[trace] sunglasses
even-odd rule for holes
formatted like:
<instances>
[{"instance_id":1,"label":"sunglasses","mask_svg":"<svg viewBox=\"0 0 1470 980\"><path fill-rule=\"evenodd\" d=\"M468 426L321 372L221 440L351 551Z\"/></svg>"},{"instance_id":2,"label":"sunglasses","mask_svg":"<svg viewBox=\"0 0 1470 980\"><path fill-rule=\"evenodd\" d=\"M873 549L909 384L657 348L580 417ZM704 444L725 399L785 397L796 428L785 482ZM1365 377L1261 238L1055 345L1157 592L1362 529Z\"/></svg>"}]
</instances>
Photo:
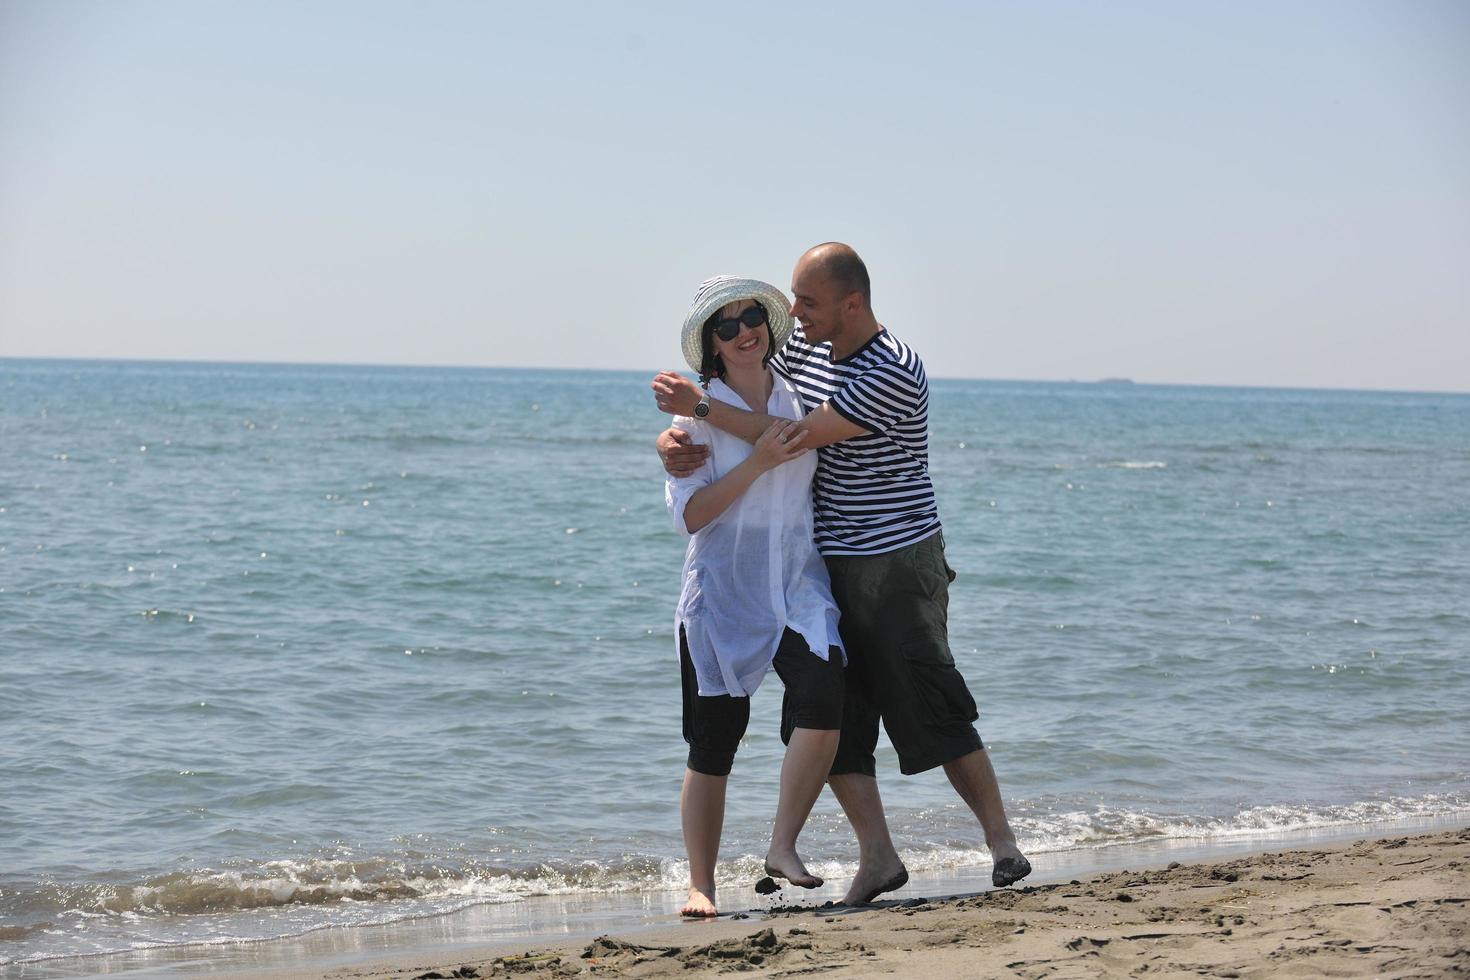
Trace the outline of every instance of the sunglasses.
<instances>
[{"instance_id":1,"label":"sunglasses","mask_svg":"<svg viewBox=\"0 0 1470 980\"><path fill-rule=\"evenodd\" d=\"M738 336L742 325L753 330L767 322L767 313L763 305L756 303L756 305L746 309L737 318L729 318L718 321L713 328L713 332L721 341L728 342L733 340Z\"/></svg>"}]
</instances>

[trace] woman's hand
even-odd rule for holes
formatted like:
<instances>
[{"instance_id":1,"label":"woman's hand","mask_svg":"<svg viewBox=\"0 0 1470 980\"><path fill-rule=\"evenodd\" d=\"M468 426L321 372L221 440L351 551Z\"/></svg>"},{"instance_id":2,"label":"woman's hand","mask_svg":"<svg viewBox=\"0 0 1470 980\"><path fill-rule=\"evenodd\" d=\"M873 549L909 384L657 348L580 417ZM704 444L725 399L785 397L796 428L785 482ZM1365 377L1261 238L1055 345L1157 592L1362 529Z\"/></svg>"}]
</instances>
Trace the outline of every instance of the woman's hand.
<instances>
[{"instance_id":1,"label":"woman's hand","mask_svg":"<svg viewBox=\"0 0 1470 980\"><path fill-rule=\"evenodd\" d=\"M751 454L738 465L713 482L698 489L685 503L682 515L683 527L690 534L697 533L716 519L765 472L804 454L805 430L797 431L798 423L780 418L766 428L754 444Z\"/></svg>"},{"instance_id":2,"label":"woman's hand","mask_svg":"<svg viewBox=\"0 0 1470 980\"><path fill-rule=\"evenodd\" d=\"M806 436L806 431L798 431L798 422L787 420L778 420L770 425L755 443L750 458L762 473L802 455L808 451L802 444Z\"/></svg>"},{"instance_id":3,"label":"woman's hand","mask_svg":"<svg viewBox=\"0 0 1470 980\"><path fill-rule=\"evenodd\" d=\"M657 374L650 384L654 392L657 406L660 410L669 414L692 417L695 408L704 392L695 384L676 372L663 371Z\"/></svg>"}]
</instances>

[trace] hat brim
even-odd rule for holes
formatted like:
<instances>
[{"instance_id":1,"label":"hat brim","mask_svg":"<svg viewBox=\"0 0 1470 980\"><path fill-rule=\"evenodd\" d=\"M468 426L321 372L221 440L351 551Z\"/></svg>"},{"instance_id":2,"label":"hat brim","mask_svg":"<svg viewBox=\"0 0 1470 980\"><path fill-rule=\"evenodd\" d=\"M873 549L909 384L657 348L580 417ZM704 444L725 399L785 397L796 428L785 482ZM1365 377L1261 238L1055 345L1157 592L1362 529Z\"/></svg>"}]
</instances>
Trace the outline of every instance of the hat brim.
<instances>
[{"instance_id":1,"label":"hat brim","mask_svg":"<svg viewBox=\"0 0 1470 980\"><path fill-rule=\"evenodd\" d=\"M687 314L682 328L681 345L686 361L697 375L704 361L703 338L703 324L718 310L730 303L749 299L761 303L767 312L771 333L773 351L782 348L791 334L793 325L789 301L778 287L759 280L725 276L708 280L701 285Z\"/></svg>"}]
</instances>

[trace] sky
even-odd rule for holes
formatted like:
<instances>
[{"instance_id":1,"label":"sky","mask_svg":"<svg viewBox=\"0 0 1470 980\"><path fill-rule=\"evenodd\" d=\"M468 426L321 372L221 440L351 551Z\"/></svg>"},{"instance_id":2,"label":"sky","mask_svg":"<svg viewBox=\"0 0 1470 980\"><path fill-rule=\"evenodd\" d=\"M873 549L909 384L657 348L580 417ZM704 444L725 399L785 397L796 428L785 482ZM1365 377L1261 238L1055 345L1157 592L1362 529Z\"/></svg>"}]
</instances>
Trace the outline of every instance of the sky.
<instances>
[{"instance_id":1,"label":"sky","mask_svg":"<svg viewBox=\"0 0 1470 980\"><path fill-rule=\"evenodd\" d=\"M0 0L0 357L71 357L634 369L682 368L677 333L699 281L723 273L789 284L793 262L811 244L844 240L867 260L878 319L920 352L931 376L1470 391L1470 2L1423 0L1071 2L509 2L261 0Z\"/></svg>"}]
</instances>

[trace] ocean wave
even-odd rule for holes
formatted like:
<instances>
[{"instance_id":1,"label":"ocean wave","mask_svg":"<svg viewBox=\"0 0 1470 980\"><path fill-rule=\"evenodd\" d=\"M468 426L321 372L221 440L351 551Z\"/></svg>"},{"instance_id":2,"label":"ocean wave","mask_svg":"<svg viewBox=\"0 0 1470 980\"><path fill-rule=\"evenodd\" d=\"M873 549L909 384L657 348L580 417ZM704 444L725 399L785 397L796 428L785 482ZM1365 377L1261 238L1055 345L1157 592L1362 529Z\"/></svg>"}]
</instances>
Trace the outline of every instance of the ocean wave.
<instances>
[{"instance_id":1,"label":"ocean wave","mask_svg":"<svg viewBox=\"0 0 1470 980\"><path fill-rule=\"evenodd\" d=\"M274 861L240 869L180 871L131 883L6 883L0 894L0 964L46 960L64 956L101 955L134 949L282 939L336 926L386 925L452 913L475 906L524 901L533 897L680 890L687 884L688 864L680 858L636 855L610 862L538 863L511 869L481 865L411 864L385 860L326 860ZM1036 806L1017 805L1013 824L1022 847L1033 855L1175 841L1198 844L1275 837L1298 832L1383 824L1417 818L1444 819L1470 813L1470 794L1446 793L1413 798L1396 797L1337 805L1279 804L1248 807L1226 817L1160 814L1102 806L1038 814ZM944 843L900 845L904 860L913 874L940 873L989 865L987 850L954 842L955 830L943 820L929 826ZM721 881L752 882L762 874L762 859L751 853L722 860L716 872ZM856 872L854 859L808 860L813 872L837 881ZM273 918L289 906L297 911L286 919Z\"/></svg>"},{"instance_id":2,"label":"ocean wave","mask_svg":"<svg viewBox=\"0 0 1470 980\"><path fill-rule=\"evenodd\" d=\"M410 864L389 859L312 859L271 861L235 869L196 869L169 873L133 882L8 882L0 895L0 913L9 919L62 914L133 916L188 915L342 903L383 903L414 899L480 902L513 901L534 896L665 890L685 885L688 864L672 856L630 855L614 861L544 862L509 868L476 862ZM1227 816L1162 814L1103 806L1038 813L1036 806L1017 805L1012 821L1022 847L1032 853L1042 853L1172 840L1202 842L1382 823L1414 818L1439 818L1470 812L1470 794L1446 793L1413 798L1397 797L1335 805L1278 804L1249 807ZM985 849L908 842L900 846L912 871L949 869L988 861ZM749 853L720 861L719 876L735 880L759 877L761 860ZM964 831L965 813L953 827L944 818L929 824L930 837L951 839ZM852 860L816 861L821 873L837 877L856 871ZM828 833L845 834L845 825Z\"/></svg>"},{"instance_id":3,"label":"ocean wave","mask_svg":"<svg viewBox=\"0 0 1470 980\"><path fill-rule=\"evenodd\" d=\"M477 444L484 441L480 432L470 436L455 436L433 431L415 432L398 431L394 432L369 431L348 433L338 437L338 442L348 444L388 445L397 449L405 449L466 446Z\"/></svg>"},{"instance_id":4,"label":"ocean wave","mask_svg":"<svg viewBox=\"0 0 1470 980\"><path fill-rule=\"evenodd\" d=\"M42 921L25 925L15 926L0 925L0 941L17 941L25 939L27 936L54 928L54 923L47 921ZM7 961L0 959L0 964Z\"/></svg>"},{"instance_id":5,"label":"ocean wave","mask_svg":"<svg viewBox=\"0 0 1470 980\"><path fill-rule=\"evenodd\" d=\"M1135 470L1167 469L1167 462L1161 461L1127 461L1122 460L1097 463L1097 468L1113 468Z\"/></svg>"},{"instance_id":6,"label":"ocean wave","mask_svg":"<svg viewBox=\"0 0 1470 980\"><path fill-rule=\"evenodd\" d=\"M239 869L196 869L149 877L134 883L84 882L70 884L55 882L9 883L0 896L0 914L19 917L27 914L186 915L353 902L388 902L410 899L471 899L483 901L509 901L536 895L633 890L665 881L665 862L655 858L634 857L607 866L591 861L559 866L546 863L517 868L503 868L470 863L464 866L430 865L416 867L380 860L349 861L320 859L273 861Z\"/></svg>"},{"instance_id":7,"label":"ocean wave","mask_svg":"<svg viewBox=\"0 0 1470 980\"><path fill-rule=\"evenodd\" d=\"M1229 816L1163 815L1104 807L1016 819L1019 840L1027 850L1042 852L1123 845L1166 840L1201 842L1213 840L1237 840L1316 830L1371 825L1408 819L1445 817L1470 812L1470 797L1461 792L1411 798L1397 797L1335 805L1301 804L1278 804L1249 807Z\"/></svg>"}]
</instances>

